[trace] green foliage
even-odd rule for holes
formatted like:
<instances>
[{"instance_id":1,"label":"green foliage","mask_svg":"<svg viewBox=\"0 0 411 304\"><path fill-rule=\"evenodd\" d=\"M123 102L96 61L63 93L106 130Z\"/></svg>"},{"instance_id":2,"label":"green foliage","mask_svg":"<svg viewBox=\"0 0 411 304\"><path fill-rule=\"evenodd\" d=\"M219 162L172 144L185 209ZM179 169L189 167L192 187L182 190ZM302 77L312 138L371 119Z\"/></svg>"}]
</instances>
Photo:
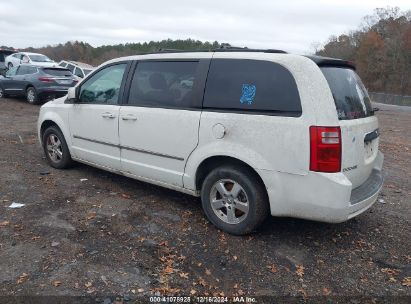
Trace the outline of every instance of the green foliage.
<instances>
[{"instance_id":1,"label":"green foliage","mask_svg":"<svg viewBox=\"0 0 411 304\"><path fill-rule=\"evenodd\" d=\"M357 67L358 72L370 91L400 94L405 95L411 95L411 11L405 12L401 12L399 8L377 8L372 15L364 17L362 26L358 29L347 34L343 34L337 37L332 35L323 47L315 53L318 55L339 58L354 61Z\"/></svg>"}]
</instances>

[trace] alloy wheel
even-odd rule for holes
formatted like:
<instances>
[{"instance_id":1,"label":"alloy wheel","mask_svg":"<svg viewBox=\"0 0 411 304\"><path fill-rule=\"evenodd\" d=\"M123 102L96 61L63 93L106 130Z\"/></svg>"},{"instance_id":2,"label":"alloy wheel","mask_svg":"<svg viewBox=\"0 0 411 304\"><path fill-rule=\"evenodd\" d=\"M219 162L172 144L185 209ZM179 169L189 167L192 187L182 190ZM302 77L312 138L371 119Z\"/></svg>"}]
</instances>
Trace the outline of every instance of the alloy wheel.
<instances>
[{"instance_id":1,"label":"alloy wheel","mask_svg":"<svg viewBox=\"0 0 411 304\"><path fill-rule=\"evenodd\" d=\"M47 138L46 145L48 155L51 160L56 163L60 162L63 157L63 151L61 142L58 137L54 134L50 134Z\"/></svg>"},{"instance_id":2,"label":"alloy wheel","mask_svg":"<svg viewBox=\"0 0 411 304\"><path fill-rule=\"evenodd\" d=\"M31 103L33 103L35 100L35 93L33 89L29 89L27 92L27 100Z\"/></svg>"},{"instance_id":3,"label":"alloy wheel","mask_svg":"<svg viewBox=\"0 0 411 304\"><path fill-rule=\"evenodd\" d=\"M226 223L231 224L237 224L243 221L247 217L249 210L249 200L247 195L243 187L237 182L233 180L229 179L223 179L218 181L211 187L210 196L210 202L212 209L219 219Z\"/></svg>"}]
</instances>

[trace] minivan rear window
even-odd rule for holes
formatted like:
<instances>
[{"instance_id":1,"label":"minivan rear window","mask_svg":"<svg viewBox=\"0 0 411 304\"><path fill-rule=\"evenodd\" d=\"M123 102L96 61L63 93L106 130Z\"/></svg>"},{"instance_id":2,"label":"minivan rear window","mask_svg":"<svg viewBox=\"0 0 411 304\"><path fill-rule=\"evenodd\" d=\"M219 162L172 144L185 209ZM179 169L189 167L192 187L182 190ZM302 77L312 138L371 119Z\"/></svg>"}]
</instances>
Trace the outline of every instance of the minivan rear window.
<instances>
[{"instance_id":1,"label":"minivan rear window","mask_svg":"<svg viewBox=\"0 0 411 304\"><path fill-rule=\"evenodd\" d=\"M66 69L60 69L46 68L42 70L46 73L46 74L54 76L63 76L67 77L72 76L72 74L70 70Z\"/></svg>"},{"instance_id":2,"label":"minivan rear window","mask_svg":"<svg viewBox=\"0 0 411 304\"><path fill-rule=\"evenodd\" d=\"M320 67L330 87L335 103L339 120L347 120L363 118L374 115L368 93L360 78L354 70L348 68L334 67Z\"/></svg>"},{"instance_id":3,"label":"minivan rear window","mask_svg":"<svg viewBox=\"0 0 411 304\"><path fill-rule=\"evenodd\" d=\"M249 113L291 116L300 116L302 111L298 89L295 81L290 71L281 65L273 62L261 60L237 59L213 59L211 63L207 79L206 88L203 105L203 109L214 109Z\"/></svg>"}]
</instances>

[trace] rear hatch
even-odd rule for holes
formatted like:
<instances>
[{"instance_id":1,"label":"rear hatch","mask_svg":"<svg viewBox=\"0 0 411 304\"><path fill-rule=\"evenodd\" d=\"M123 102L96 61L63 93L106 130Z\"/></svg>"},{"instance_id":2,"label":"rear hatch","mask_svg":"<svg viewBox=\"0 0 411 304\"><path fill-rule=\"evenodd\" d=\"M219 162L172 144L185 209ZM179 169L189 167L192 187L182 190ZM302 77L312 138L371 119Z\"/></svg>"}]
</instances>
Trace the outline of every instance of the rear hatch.
<instances>
[{"instance_id":1,"label":"rear hatch","mask_svg":"<svg viewBox=\"0 0 411 304\"><path fill-rule=\"evenodd\" d=\"M45 74L47 74L47 77L51 79L56 83L52 84L55 86L68 87L74 86L77 82L75 79L74 75L72 74L70 70L63 68L44 68L42 69Z\"/></svg>"},{"instance_id":2,"label":"rear hatch","mask_svg":"<svg viewBox=\"0 0 411 304\"><path fill-rule=\"evenodd\" d=\"M370 175L377 157L379 140L378 120L373 111L368 93L359 77L356 73L354 69L349 66L322 66L321 69L324 75L327 80L333 95L337 111L341 129L342 145L342 158L341 168L343 173L351 182L354 189L365 182Z\"/></svg>"}]
</instances>

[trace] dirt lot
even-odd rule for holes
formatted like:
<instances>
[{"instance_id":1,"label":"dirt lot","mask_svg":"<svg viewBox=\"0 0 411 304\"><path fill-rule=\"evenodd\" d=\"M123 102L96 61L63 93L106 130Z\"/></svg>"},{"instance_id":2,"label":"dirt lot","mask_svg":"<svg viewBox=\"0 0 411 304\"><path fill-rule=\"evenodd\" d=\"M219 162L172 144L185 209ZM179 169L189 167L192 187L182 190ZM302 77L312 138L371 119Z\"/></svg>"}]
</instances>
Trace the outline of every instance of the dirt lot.
<instances>
[{"instance_id":1,"label":"dirt lot","mask_svg":"<svg viewBox=\"0 0 411 304\"><path fill-rule=\"evenodd\" d=\"M36 133L36 121L39 108L16 99L1 99L0 104L0 293L0 303L6 301L4 296L45 295L74 296L91 296L103 303L108 303L118 297L118 302L136 298L148 300L149 294L174 295L255 296L262 301L288 301L296 296L306 299L325 299L318 296L330 296L339 301L350 299L345 297L386 297L380 300L391 302L407 301L411 298L396 296L411 296L411 149L411 112L390 108L378 112L381 126L381 149L385 154L386 183L377 203L366 213L348 222L335 225L285 218L270 218L258 233L245 237L236 237L219 232L204 218L199 199L82 165L69 170L60 171L48 167L38 143ZM13 202L26 204L20 209L7 208Z\"/></svg>"}]
</instances>

